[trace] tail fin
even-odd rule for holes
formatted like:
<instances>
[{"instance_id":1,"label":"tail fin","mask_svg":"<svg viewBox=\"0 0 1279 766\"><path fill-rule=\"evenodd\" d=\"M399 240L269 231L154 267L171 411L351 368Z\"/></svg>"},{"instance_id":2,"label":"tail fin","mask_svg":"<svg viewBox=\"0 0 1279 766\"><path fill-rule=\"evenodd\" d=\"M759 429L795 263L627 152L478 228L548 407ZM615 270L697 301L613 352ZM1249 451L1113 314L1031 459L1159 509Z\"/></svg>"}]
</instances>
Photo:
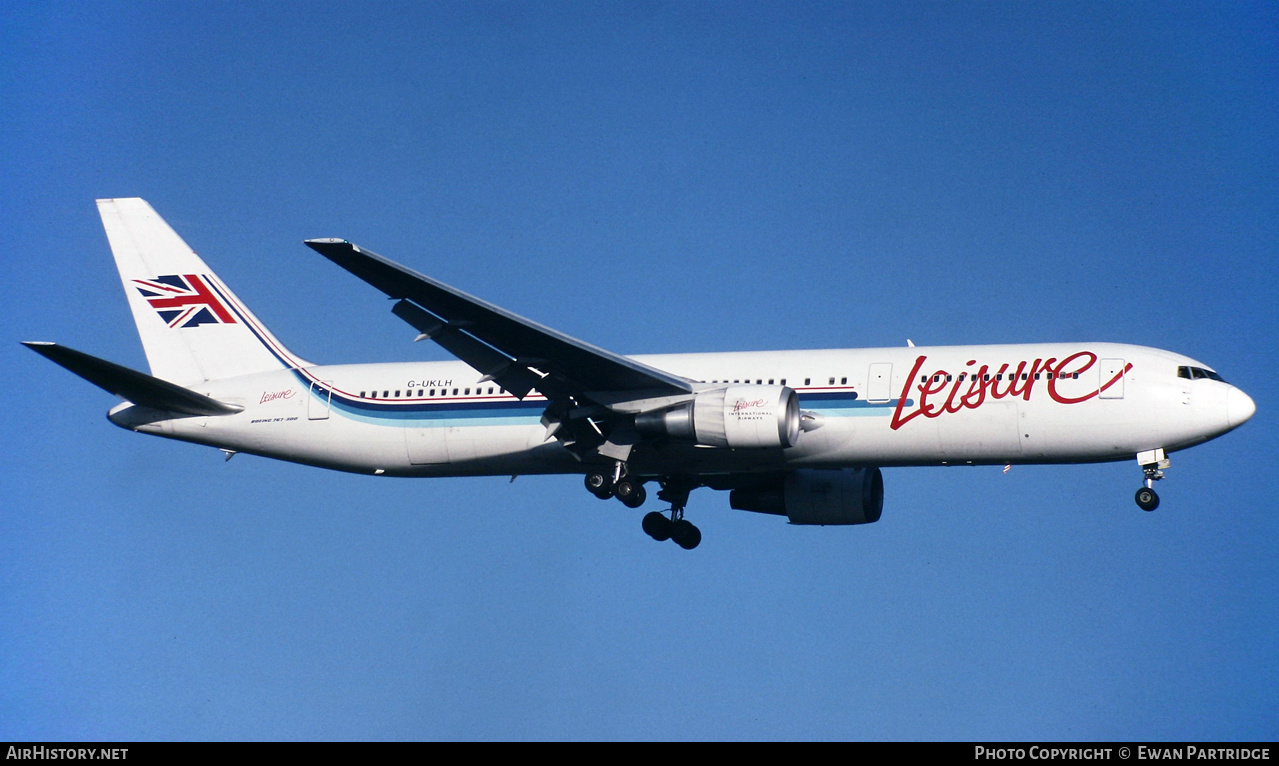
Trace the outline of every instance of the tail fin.
<instances>
[{"instance_id":1,"label":"tail fin","mask_svg":"<svg viewBox=\"0 0 1279 766\"><path fill-rule=\"evenodd\" d=\"M309 365L286 350L145 200L137 198L103 199L96 201L153 376L179 384L189 384L259 372Z\"/></svg>"}]
</instances>

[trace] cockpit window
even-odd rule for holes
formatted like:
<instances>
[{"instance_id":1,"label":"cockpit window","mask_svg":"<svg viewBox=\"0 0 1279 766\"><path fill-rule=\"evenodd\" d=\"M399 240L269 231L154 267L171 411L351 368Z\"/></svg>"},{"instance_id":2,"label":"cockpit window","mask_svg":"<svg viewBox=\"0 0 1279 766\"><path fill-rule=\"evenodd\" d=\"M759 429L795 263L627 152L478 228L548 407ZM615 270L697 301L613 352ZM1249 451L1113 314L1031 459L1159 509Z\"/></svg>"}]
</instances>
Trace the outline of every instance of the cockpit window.
<instances>
[{"instance_id":1,"label":"cockpit window","mask_svg":"<svg viewBox=\"0 0 1279 766\"><path fill-rule=\"evenodd\" d=\"M1221 382L1225 382L1223 378L1216 372L1205 368L1186 366L1178 366L1178 377L1186 379L1209 379Z\"/></svg>"}]
</instances>

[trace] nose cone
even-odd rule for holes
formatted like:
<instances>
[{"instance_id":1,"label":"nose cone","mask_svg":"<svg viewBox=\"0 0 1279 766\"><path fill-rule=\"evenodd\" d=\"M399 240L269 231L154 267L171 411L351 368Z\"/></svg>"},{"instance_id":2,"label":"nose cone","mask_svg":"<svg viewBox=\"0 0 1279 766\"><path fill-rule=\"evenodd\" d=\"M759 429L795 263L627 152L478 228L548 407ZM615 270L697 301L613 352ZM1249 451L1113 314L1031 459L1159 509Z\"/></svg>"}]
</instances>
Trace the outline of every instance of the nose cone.
<instances>
[{"instance_id":1,"label":"nose cone","mask_svg":"<svg viewBox=\"0 0 1279 766\"><path fill-rule=\"evenodd\" d=\"M1257 409L1254 402L1248 395L1238 388L1232 387L1227 397L1227 417L1231 428L1237 427L1251 418Z\"/></svg>"}]
</instances>

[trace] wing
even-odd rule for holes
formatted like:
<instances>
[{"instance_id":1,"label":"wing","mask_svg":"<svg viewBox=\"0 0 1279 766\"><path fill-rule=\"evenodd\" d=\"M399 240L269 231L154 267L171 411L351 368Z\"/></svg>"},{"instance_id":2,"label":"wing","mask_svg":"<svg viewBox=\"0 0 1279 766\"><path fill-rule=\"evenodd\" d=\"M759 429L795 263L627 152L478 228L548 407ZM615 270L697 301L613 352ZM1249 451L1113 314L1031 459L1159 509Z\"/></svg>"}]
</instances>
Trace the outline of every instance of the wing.
<instances>
[{"instance_id":1,"label":"wing","mask_svg":"<svg viewBox=\"0 0 1279 766\"><path fill-rule=\"evenodd\" d=\"M521 399L534 389L552 401L542 422L555 434L564 422L583 419L621 402L688 395L694 391L694 382L592 345L515 314L340 239L312 239L305 244L397 301L392 311L419 331L418 339L429 338L481 373L483 381L491 380ZM579 442L590 432L582 427L572 438ZM623 442L629 434L614 434ZM609 437L607 426L601 436Z\"/></svg>"}]
</instances>

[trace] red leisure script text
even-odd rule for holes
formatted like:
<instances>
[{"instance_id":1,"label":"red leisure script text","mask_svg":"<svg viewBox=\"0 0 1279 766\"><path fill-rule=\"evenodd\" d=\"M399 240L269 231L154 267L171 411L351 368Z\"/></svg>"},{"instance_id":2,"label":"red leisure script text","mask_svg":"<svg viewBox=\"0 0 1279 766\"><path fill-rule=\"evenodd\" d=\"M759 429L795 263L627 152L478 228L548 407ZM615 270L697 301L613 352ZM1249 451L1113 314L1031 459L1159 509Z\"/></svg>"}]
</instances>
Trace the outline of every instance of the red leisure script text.
<instances>
[{"instance_id":1,"label":"red leisure script text","mask_svg":"<svg viewBox=\"0 0 1279 766\"><path fill-rule=\"evenodd\" d=\"M895 431L917 417L935 418L947 413L956 413L964 409L976 409L989 399L996 400L1019 396L1029 402L1040 373L1045 373L1048 396L1060 404L1076 404L1096 397L1122 379L1133 368L1130 362L1103 384L1081 396L1066 396L1057 389L1060 380L1073 378L1091 369L1098 361L1097 354L1082 350L1059 361L1054 357L1017 362L1015 370L1010 363L1001 364L992 374L990 365L977 366L977 360L968 361L963 372L955 374L941 368L929 374L922 383L918 381L927 359L926 355L919 356L902 389L890 426ZM906 407L913 385L918 393L918 400L908 413ZM943 403L940 397L948 387L949 391Z\"/></svg>"}]
</instances>

